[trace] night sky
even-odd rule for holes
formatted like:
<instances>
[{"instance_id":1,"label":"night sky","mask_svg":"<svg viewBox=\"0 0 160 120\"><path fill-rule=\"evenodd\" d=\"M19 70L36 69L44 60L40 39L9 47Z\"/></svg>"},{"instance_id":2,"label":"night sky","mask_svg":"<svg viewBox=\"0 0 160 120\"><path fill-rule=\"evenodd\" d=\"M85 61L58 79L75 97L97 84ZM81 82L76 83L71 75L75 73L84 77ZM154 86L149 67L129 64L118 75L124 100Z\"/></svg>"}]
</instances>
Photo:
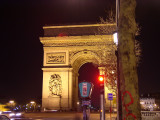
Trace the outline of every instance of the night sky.
<instances>
[{"instance_id":1,"label":"night sky","mask_svg":"<svg viewBox=\"0 0 160 120\"><path fill-rule=\"evenodd\" d=\"M71 24L88 23L96 23L100 21L98 17L106 17L106 11L111 9L115 9L115 0L1 0L0 6L1 10L1 30L0 34L1 34L0 40L1 44L0 51L1 55L0 64L1 62L0 93L0 99L23 99L28 100L32 98L41 98L42 90L42 72L41 68L43 67L43 47L39 39L40 36L43 36L43 31L42 26L50 24L57 25ZM160 21L160 0L137 0L136 20L139 24L141 28L140 36L137 37L141 44L142 50L141 62L138 68L139 82L140 93L156 92L160 92L160 80L159 76L160 70L159 43L160 39L159 35ZM82 69L88 69L86 64ZM83 72L79 74L85 77L85 74ZM89 74L93 74L90 71Z\"/></svg>"}]
</instances>

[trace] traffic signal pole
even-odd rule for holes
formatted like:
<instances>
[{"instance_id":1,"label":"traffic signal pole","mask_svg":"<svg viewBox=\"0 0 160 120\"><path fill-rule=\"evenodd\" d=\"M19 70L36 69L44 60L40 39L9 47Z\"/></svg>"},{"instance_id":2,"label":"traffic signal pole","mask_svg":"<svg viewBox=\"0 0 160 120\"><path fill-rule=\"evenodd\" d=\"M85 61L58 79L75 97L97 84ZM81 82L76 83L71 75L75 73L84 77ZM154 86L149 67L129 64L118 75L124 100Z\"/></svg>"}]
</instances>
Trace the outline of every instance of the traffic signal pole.
<instances>
[{"instance_id":1,"label":"traffic signal pole","mask_svg":"<svg viewBox=\"0 0 160 120\"><path fill-rule=\"evenodd\" d=\"M100 120L105 120L105 96L104 83L104 82L105 68L106 67L101 67L97 68L99 69L99 75L98 80L100 84Z\"/></svg>"},{"instance_id":2,"label":"traffic signal pole","mask_svg":"<svg viewBox=\"0 0 160 120\"><path fill-rule=\"evenodd\" d=\"M101 87L100 94L100 120L105 120L105 108L104 95L104 83L100 84L100 89Z\"/></svg>"}]
</instances>

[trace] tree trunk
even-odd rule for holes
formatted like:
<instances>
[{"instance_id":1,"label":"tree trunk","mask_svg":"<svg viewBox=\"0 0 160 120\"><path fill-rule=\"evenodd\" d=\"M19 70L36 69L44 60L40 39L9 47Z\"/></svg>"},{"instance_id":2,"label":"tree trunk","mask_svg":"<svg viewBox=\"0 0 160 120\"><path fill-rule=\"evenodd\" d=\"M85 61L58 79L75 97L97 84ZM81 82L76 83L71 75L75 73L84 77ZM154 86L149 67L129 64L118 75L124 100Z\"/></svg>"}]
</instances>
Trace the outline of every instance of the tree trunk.
<instances>
[{"instance_id":1,"label":"tree trunk","mask_svg":"<svg viewBox=\"0 0 160 120\"><path fill-rule=\"evenodd\" d=\"M137 28L137 26L135 20L135 16L136 0L120 0L120 5L118 33L119 41L118 48L119 60L120 78L120 82L121 88L120 86L121 91L122 103L122 119L125 120L141 120L140 102L139 99L138 79L136 62L135 51L135 35Z\"/></svg>"}]
</instances>

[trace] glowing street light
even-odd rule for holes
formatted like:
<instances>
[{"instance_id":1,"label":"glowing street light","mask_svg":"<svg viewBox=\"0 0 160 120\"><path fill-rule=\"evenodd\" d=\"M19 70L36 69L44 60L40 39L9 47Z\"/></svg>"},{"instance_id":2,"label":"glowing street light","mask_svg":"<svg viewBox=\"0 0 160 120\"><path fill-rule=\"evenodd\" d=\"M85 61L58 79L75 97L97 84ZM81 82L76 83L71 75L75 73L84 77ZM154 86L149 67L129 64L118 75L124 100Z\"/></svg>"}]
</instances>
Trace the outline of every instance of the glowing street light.
<instances>
[{"instance_id":1,"label":"glowing street light","mask_svg":"<svg viewBox=\"0 0 160 120\"><path fill-rule=\"evenodd\" d=\"M10 100L9 102L10 104L14 104L14 100Z\"/></svg>"},{"instance_id":2,"label":"glowing street light","mask_svg":"<svg viewBox=\"0 0 160 120\"><path fill-rule=\"evenodd\" d=\"M35 112L36 102L34 101L29 102L31 103L32 106L33 104L34 110Z\"/></svg>"},{"instance_id":3,"label":"glowing street light","mask_svg":"<svg viewBox=\"0 0 160 120\"><path fill-rule=\"evenodd\" d=\"M29 103L33 104L36 102L32 101Z\"/></svg>"},{"instance_id":4,"label":"glowing street light","mask_svg":"<svg viewBox=\"0 0 160 120\"><path fill-rule=\"evenodd\" d=\"M114 41L115 44L118 45L118 33L116 31L113 35Z\"/></svg>"},{"instance_id":5,"label":"glowing street light","mask_svg":"<svg viewBox=\"0 0 160 120\"><path fill-rule=\"evenodd\" d=\"M10 100L9 103L11 107L12 111L15 104L15 101L14 100Z\"/></svg>"},{"instance_id":6,"label":"glowing street light","mask_svg":"<svg viewBox=\"0 0 160 120\"><path fill-rule=\"evenodd\" d=\"M78 100L77 105L79 105L79 101Z\"/></svg>"}]
</instances>

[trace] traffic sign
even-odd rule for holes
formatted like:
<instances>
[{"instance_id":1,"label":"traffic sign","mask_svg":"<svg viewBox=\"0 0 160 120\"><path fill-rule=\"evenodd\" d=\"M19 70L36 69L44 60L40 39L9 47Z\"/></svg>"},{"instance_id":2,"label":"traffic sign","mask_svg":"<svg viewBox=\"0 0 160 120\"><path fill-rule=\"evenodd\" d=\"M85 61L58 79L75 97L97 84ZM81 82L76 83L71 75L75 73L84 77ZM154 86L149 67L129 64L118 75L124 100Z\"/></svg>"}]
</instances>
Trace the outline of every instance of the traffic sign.
<instances>
[{"instance_id":1,"label":"traffic sign","mask_svg":"<svg viewBox=\"0 0 160 120\"><path fill-rule=\"evenodd\" d=\"M82 98L87 98L91 96L92 90L93 85L91 83L87 82L82 82L80 83L79 84L79 88L80 94Z\"/></svg>"},{"instance_id":2,"label":"traffic sign","mask_svg":"<svg viewBox=\"0 0 160 120\"><path fill-rule=\"evenodd\" d=\"M82 106L87 105L91 105L91 101L89 100L87 101L82 101Z\"/></svg>"},{"instance_id":3,"label":"traffic sign","mask_svg":"<svg viewBox=\"0 0 160 120\"><path fill-rule=\"evenodd\" d=\"M108 100L113 100L113 94L112 93L108 93Z\"/></svg>"}]
</instances>

